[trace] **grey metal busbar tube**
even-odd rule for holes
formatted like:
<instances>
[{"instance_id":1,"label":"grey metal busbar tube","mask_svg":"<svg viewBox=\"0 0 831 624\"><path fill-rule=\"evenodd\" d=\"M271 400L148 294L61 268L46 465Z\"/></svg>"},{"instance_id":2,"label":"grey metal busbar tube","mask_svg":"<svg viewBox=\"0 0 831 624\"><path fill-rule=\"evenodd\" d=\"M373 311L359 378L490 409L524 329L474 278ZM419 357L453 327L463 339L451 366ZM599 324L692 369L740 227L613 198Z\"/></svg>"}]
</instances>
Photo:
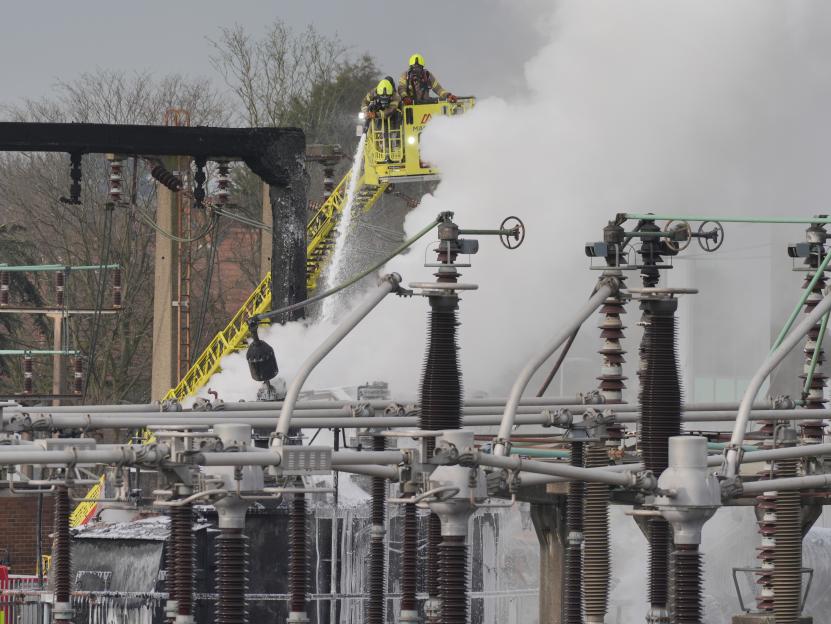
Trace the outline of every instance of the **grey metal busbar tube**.
<instances>
[{"instance_id":1,"label":"grey metal busbar tube","mask_svg":"<svg viewBox=\"0 0 831 624\"><path fill-rule=\"evenodd\" d=\"M732 479L739 473L739 459L753 402L767 377L785 357L822 318L831 308L831 295L826 294L823 298L797 327L793 329L776 349L768 355L751 380L742 398L736 418L730 444L726 449L722 469L722 473L725 478Z\"/></svg>"},{"instance_id":2,"label":"grey metal busbar tube","mask_svg":"<svg viewBox=\"0 0 831 624\"><path fill-rule=\"evenodd\" d=\"M288 435L295 404L298 399L301 388L312 371L322 359L332 351L343 339L350 332L389 294L398 290L402 279L397 273L391 273L381 278L378 288L367 297L360 305L356 307L336 329L304 362L289 386L283 404L275 431L274 446L280 446Z\"/></svg>"},{"instance_id":3,"label":"grey metal busbar tube","mask_svg":"<svg viewBox=\"0 0 831 624\"><path fill-rule=\"evenodd\" d=\"M597 290L585 305L581 307L574 319L536 356L523 368L513 385L504 410L497 438L494 445L493 452L495 456L503 456L507 454L512 430L521 396L534 374L569 337L618 288L617 282L609 280L599 286Z\"/></svg>"}]
</instances>

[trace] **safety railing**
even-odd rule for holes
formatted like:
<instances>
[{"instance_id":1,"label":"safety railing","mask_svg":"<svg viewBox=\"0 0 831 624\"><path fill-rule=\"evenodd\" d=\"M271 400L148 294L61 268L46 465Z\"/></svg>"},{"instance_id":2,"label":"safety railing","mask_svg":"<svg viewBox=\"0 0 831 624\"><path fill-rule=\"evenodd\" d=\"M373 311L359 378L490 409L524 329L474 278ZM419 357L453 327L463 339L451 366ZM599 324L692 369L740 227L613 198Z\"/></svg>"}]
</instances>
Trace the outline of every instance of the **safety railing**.
<instances>
[{"instance_id":1,"label":"safety railing","mask_svg":"<svg viewBox=\"0 0 831 624\"><path fill-rule=\"evenodd\" d=\"M397 114L385 119L377 119L370 123L365 151L366 161L373 166L384 163L404 163L403 137L404 133L401 114Z\"/></svg>"},{"instance_id":2,"label":"safety railing","mask_svg":"<svg viewBox=\"0 0 831 624\"><path fill-rule=\"evenodd\" d=\"M79 503L69 517L70 527L75 528L86 524L94 515L97 508L97 504L96 500L102 497L103 489L106 476L102 475L99 479L98 483L92 486L85 496L83 501Z\"/></svg>"}]
</instances>

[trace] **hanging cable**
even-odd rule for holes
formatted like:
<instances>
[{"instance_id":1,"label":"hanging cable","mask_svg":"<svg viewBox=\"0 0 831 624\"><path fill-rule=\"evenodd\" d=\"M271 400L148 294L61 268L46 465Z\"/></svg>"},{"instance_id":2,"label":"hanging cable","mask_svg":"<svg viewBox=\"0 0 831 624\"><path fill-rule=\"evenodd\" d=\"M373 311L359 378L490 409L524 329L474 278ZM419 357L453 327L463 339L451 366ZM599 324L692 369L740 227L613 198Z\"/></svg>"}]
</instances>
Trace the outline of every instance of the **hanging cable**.
<instances>
[{"instance_id":1,"label":"hanging cable","mask_svg":"<svg viewBox=\"0 0 831 624\"><path fill-rule=\"evenodd\" d=\"M272 319L289 312L300 309L329 297L345 289L378 270L388 262L411 246L430 231L440 222L438 217L411 238L405 241L376 264L349 279L345 282L331 289L300 302L275 310L253 316L249 321L249 325L254 326L265 320Z\"/></svg>"},{"instance_id":2,"label":"hanging cable","mask_svg":"<svg viewBox=\"0 0 831 624\"><path fill-rule=\"evenodd\" d=\"M197 328L192 346L191 359L195 358L198 349L201 341L209 301L213 270L215 265L216 253L219 241L219 225L218 222L211 241L211 248L208 261L207 272L203 292L204 294L200 306L198 315Z\"/></svg>"},{"instance_id":3,"label":"hanging cable","mask_svg":"<svg viewBox=\"0 0 831 624\"><path fill-rule=\"evenodd\" d=\"M99 381L95 364L95 358L101 322L101 314L107 273L107 269L101 269L98 278L92 333L90 343L88 373L83 391L82 403L86 402L89 386L93 379L97 382ZM102 241L102 253L99 258L103 257L102 266L109 264L109 258L111 249L112 235L113 209L108 207L105 212L104 237Z\"/></svg>"},{"instance_id":4,"label":"hanging cable","mask_svg":"<svg viewBox=\"0 0 831 624\"><path fill-rule=\"evenodd\" d=\"M190 238L180 237L165 229L158 225L151 216L146 213L136 205L132 206L136 214L138 214L142 221L165 237L175 242L184 243L191 243L199 240L211 233L215 226L217 219L213 216L204 229L196 235Z\"/></svg>"}]
</instances>

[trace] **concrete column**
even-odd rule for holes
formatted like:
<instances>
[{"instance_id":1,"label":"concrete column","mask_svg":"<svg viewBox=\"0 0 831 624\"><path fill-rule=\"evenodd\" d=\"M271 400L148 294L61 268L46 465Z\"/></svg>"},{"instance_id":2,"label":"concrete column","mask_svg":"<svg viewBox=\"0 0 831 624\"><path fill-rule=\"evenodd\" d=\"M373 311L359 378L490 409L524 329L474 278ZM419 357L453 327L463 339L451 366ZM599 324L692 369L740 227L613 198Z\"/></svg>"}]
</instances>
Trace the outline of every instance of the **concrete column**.
<instances>
[{"instance_id":1,"label":"concrete column","mask_svg":"<svg viewBox=\"0 0 831 624\"><path fill-rule=\"evenodd\" d=\"M286 157L280 164L283 174L279 184L270 184L269 195L273 217L272 281L272 308L276 309L303 300L307 297L306 286L306 227L308 215L306 191L306 178L303 151ZM299 310L288 316L288 321L303 317L303 310Z\"/></svg>"},{"instance_id":2,"label":"concrete column","mask_svg":"<svg viewBox=\"0 0 831 624\"><path fill-rule=\"evenodd\" d=\"M567 540L565 495L553 495L551 503L531 503L531 516L540 546L539 603L539 624L561 624L563 594L563 582L565 575L565 549Z\"/></svg>"},{"instance_id":3,"label":"concrete column","mask_svg":"<svg viewBox=\"0 0 831 624\"><path fill-rule=\"evenodd\" d=\"M153 345L151 391L150 400L160 400L169 389L177 384L176 373L176 318L173 307L176 283L176 270L178 263L177 243L157 231L155 237L155 255L153 315ZM176 234L178 227L175 211L177 203L175 193L157 183L157 202L156 221L160 228Z\"/></svg>"},{"instance_id":4,"label":"concrete column","mask_svg":"<svg viewBox=\"0 0 831 624\"><path fill-rule=\"evenodd\" d=\"M261 237L260 270L260 279L264 279L266 275L272 268L272 248L273 246L272 233L264 229L260 231ZM270 199L269 185L263 182L262 187L262 196L261 221L268 226L273 227L273 217Z\"/></svg>"},{"instance_id":5,"label":"concrete column","mask_svg":"<svg viewBox=\"0 0 831 624\"><path fill-rule=\"evenodd\" d=\"M65 393L65 363L63 355L56 353L53 357L53 374L52 393L55 395L60 395ZM58 352L64 348L64 312L53 313L48 315L53 321L53 349ZM51 403L56 406L61 405L61 399L56 398Z\"/></svg>"}]
</instances>

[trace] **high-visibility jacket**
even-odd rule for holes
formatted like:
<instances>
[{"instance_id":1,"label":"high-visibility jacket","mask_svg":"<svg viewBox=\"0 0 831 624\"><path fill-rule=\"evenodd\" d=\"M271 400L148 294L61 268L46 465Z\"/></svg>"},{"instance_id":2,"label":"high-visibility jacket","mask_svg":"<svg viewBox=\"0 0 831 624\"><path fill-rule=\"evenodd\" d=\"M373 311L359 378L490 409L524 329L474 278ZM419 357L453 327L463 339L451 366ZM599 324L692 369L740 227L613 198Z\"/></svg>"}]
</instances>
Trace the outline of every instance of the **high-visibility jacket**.
<instances>
[{"instance_id":1,"label":"high-visibility jacket","mask_svg":"<svg viewBox=\"0 0 831 624\"><path fill-rule=\"evenodd\" d=\"M429 99L431 91L435 93L439 98L443 98L450 94L449 90L444 89L434 75L425 69L422 73L420 78L411 77L409 70L401 74L398 85L398 92L401 98L410 98L416 103L423 103Z\"/></svg>"},{"instance_id":2,"label":"high-visibility jacket","mask_svg":"<svg viewBox=\"0 0 831 624\"><path fill-rule=\"evenodd\" d=\"M374 89L366 94L361 107L361 111L365 113L371 110L375 112L380 119L385 119L393 114L399 109L401 102L401 98L398 93L394 91L392 95L386 97L378 95Z\"/></svg>"}]
</instances>

